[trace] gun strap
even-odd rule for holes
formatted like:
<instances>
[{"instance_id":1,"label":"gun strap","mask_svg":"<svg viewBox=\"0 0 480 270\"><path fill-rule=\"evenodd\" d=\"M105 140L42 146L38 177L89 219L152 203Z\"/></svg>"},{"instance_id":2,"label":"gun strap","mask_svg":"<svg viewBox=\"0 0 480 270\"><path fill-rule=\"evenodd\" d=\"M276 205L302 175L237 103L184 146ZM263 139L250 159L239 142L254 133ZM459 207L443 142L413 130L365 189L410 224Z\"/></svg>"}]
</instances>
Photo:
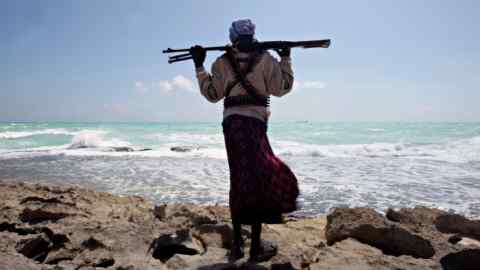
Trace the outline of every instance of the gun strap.
<instances>
[{"instance_id":1,"label":"gun strap","mask_svg":"<svg viewBox=\"0 0 480 270\"><path fill-rule=\"evenodd\" d=\"M263 50L262 50L256 49L253 54L248 60L248 64L247 69L244 76L245 77L250 73L251 73L256 65L257 65L261 58L261 54L263 53ZM239 82L236 75L234 80L227 85L225 92L225 96L227 97L229 96L231 91ZM226 57L229 63L231 63L230 62L232 58L235 64L239 61L234 61L237 60L234 56L229 59L228 59L226 53L224 56ZM230 51L233 56L233 52L231 48L231 47L226 51ZM233 65L231 64L230 64L232 68L233 71ZM238 66L238 70L240 71L240 69ZM240 74L244 74L242 73L240 72Z\"/></svg>"},{"instance_id":2,"label":"gun strap","mask_svg":"<svg viewBox=\"0 0 480 270\"><path fill-rule=\"evenodd\" d=\"M225 54L226 58L235 74L235 81L228 85L226 91L226 97L228 97L232 89L237 83L241 84L242 88L244 88L250 97L251 96L255 101L252 105L262 106L267 107L269 106L270 100L268 96L263 96L258 94L258 92L254 86L247 80L246 75L252 71L256 63L255 63L258 58L260 53L257 50L254 55L250 60L247 71L245 74L241 72L240 68L234 56L232 48L228 48ZM227 106L224 104L225 108Z\"/></svg>"}]
</instances>

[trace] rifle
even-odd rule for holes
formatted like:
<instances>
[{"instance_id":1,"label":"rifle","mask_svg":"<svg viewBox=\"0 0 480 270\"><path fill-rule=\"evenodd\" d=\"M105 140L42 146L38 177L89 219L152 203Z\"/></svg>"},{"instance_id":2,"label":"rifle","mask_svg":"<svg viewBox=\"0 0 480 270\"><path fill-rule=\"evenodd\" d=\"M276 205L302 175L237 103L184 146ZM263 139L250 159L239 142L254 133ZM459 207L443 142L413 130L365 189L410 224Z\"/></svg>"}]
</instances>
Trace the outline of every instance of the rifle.
<instances>
[{"instance_id":1,"label":"rifle","mask_svg":"<svg viewBox=\"0 0 480 270\"><path fill-rule=\"evenodd\" d=\"M304 48L328 48L330 45L330 39L326 39L322 40L296 41L275 41L257 42L255 45L257 49L265 50L272 49L278 49L299 47ZM186 52L188 53L174 55L169 57L168 63L178 62L187 60L192 59L192 55L189 53L190 49L174 49L168 48L167 50L163 50L163 53L173 53ZM226 46L204 47L205 51L225 51L231 48L231 44Z\"/></svg>"}]
</instances>

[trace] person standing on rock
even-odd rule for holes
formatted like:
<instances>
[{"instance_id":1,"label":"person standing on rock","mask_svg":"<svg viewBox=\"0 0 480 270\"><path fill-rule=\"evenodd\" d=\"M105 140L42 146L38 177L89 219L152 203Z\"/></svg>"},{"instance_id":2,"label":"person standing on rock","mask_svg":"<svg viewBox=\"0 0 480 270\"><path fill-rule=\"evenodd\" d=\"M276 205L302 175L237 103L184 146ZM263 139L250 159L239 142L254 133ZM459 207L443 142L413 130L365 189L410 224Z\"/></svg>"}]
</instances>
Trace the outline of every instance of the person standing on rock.
<instances>
[{"instance_id":1,"label":"person standing on rock","mask_svg":"<svg viewBox=\"0 0 480 270\"><path fill-rule=\"evenodd\" d=\"M196 74L202 95L210 102L217 102L224 98L223 120L222 124L230 171L230 184L229 203L234 231L234 239L230 255L231 259L235 260L244 256L243 241L241 234L241 224L247 224L252 226L250 261L264 261L276 255L277 245L260 239L262 223L274 224L282 222L282 214L297 210L296 200L299 194L297 179L288 166L274 155L267 136L267 125L270 114L269 105L269 95L280 97L290 92L294 81L289 48L276 50L280 58L280 62L266 51L255 46L255 26L249 19L233 21L228 33L233 46L212 64L211 75L202 67L206 56L205 48L197 45L190 49L196 69Z\"/></svg>"}]
</instances>

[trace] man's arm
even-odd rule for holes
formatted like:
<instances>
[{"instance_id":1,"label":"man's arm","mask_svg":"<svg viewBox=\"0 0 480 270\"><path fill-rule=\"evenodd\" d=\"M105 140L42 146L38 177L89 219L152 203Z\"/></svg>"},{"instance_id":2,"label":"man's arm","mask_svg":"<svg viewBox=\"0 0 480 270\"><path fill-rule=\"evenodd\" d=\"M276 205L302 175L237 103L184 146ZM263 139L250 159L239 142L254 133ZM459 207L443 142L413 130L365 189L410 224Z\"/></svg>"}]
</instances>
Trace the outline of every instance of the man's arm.
<instances>
[{"instance_id":1,"label":"man's arm","mask_svg":"<svg viewBox=\"0 0 480 270\"><path fill-rule=\"evenodd\" d=\"M293 86L294 79L292 65L291 66L290 50L286 51L280 51L278 52L281 58L279 63L274 57L269 54L266 56L269 57L265 67L266 84L268 93L278 97L282 96L290 92Z\"/></svg>"},{"instance_id":2,"label":"man's arm","mask_svg":"<svg viewBox=\"0 0 480 270\"><path fill-rule=\"evenodd\" d=\"M209 101L214 103L220 101L224 96L224 81L220 67L219 61L218 60L213 63L212 68L212 72L210 75L203 66L196 69L196 74L200 89L202 95Z\"/></svg>"},{"instance_id":3,"label":"man's arm","mask_svg":"<svg viewBox=\"0 0 480 270\"><path fill-rule=\"evenodd\" d=\"M224 81L222 75L222 71L220 70L219 59L214 62L212 66L212 73L211 75L207 72L203 66L204 61L206 56L206 52L204 48L198 45L196 45L190 49L190 53L195 64L196 74L200 89L201 93L208 101L213 102L217 102L223 98L224 94Z\"/></svg>"}]
</instances>

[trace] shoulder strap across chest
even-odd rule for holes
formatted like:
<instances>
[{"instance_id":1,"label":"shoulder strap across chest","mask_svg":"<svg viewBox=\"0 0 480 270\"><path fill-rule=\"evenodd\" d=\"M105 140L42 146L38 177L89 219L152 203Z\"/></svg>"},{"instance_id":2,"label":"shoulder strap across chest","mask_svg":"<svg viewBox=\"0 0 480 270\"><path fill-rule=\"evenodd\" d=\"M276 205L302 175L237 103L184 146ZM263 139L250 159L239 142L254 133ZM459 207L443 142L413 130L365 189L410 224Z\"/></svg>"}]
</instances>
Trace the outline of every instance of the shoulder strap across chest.
<instances>
[{"instance_id":1,"label":"shoulder strap across chest","mask_svg":"<svg viewBox=\"0 0 480 270\"><path fill-rule=\"evenodd\" d=\"M246 76L253 71L254 67L257 65L260 60L262 53L257 50L249 60L248 69L244 72L241 71L237 61L236 60L232 49L231 48L223 55L226 59L233 71L235 76L235 80L228 84L226 88L225 96L228 97L232 89L239 83L241 84L242 88L244 88L250 96L255 97L259 97L258 92L252 84L247 80Z\"/></svg>"}]
</instances>

